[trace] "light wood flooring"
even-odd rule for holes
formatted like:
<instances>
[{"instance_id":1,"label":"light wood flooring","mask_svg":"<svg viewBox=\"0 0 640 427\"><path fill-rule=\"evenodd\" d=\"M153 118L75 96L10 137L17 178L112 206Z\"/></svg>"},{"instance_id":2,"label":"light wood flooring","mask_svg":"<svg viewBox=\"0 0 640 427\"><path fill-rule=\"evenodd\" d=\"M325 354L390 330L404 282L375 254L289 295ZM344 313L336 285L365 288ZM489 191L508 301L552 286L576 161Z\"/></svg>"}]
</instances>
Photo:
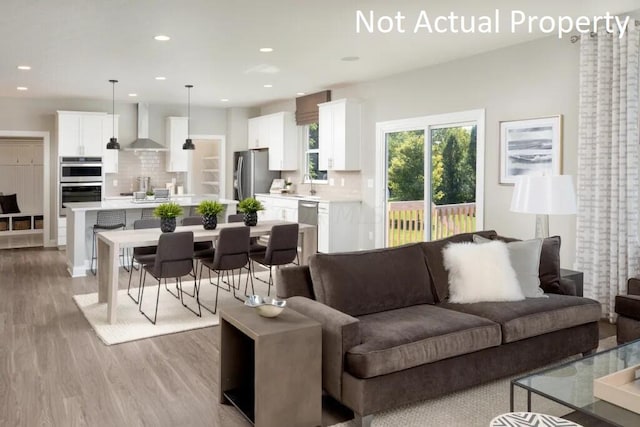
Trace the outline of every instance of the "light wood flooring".
<instances>
[{"instance_id":1,"label":"light wood flooring","mask_svg":"<svg viewBox=\"0 0 640 427\"><path fill-rule=\"evenodd\" d=\"M17 250L0 250L0 426L205 426L244 427L249 425L233 407L218 404L217 392L218 340L217 328L208 328L106 347L96 336L72 300L71 295L98 291L95 277L70 279L65 268L65 253L55 249L21 249ZM327 425L350 418L350 412L327 399L322 424ZM602 336L616 334L610 325L602 324ZM121 270L120 288L126 288L128 274Z\"/></svg>"},{"instance_id":2,"label":"light wood flooring","mask_svg":"<svg viewBox=\"0 0 640 427\"><path fill-rule=\"evenodd\" d=\"M218 332L216 327L203 329L110 346L106 346L98 339L72 299L72 295L98 291L94 276L71 279L65 269L65 253L56 249L22 249L18 250L0 250L0 426L206 426L243 427L249 425L234 408L217 403ZM128 274L121 269L120 286L126 288ZM337 422L330 416L325 423Z\"/></svg>"}]
</instances>

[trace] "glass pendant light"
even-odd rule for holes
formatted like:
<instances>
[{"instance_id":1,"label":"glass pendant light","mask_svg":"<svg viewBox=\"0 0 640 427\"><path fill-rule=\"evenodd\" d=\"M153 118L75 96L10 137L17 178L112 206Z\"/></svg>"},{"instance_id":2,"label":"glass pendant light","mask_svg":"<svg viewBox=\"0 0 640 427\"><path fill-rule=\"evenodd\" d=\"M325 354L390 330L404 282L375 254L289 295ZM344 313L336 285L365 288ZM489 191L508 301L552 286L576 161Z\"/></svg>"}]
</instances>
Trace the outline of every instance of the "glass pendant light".
<instances>
[{"instance_id":1,"label":"glass pendant light","mask_svg":"<svg viewBox=\"0 0 640 427\"><path fill-rule=\"evenodd\" d=\"M184 143L182 147L183 150L194 150L195 146L192 141L190 137L190 91L192 87L193 89L193 85L185 85L185 86L188 90L188 101L187 134L187 138Z\"/></svg>"},{"instance_id":2,"label":"glass pendant light","mask_svg":"<svg viewBox=\"0 0 640 427\"><path fill-rule=\"evenodd\" d=\"M113 84L112 97L112 136L107 144L106 148L112 150L120 150L120 145L117 140L115 136L115 85L119 80L109 80L109 82Z\"/></svg>"}]
</instances>

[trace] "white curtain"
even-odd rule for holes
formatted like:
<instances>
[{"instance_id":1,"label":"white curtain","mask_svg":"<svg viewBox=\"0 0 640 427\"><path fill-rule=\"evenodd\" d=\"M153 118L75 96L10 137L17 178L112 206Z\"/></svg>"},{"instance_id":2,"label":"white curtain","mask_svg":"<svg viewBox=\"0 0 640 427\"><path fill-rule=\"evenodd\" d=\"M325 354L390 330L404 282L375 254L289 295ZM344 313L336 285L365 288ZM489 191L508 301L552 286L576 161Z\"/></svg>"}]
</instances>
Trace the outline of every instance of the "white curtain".
<instances>
[{"instance_id":1,"label":"white curtain","mask_svg":"<svg viewBox=\"0 0 640 427\"><path fill-rule=\"evenodd\" d=\"M581 36L580 61L579 140L578 148L576 269L584 272L584 295L597 300L602 304L603 316L614 320L614 301L617 294L626 292L626 282L629 277L639 273L638 209L639 161L639 76L640 33L632 21L624 35L620 37L619 33L610 34L603 30L589 36Z\"/></svg>"}]
</instances>

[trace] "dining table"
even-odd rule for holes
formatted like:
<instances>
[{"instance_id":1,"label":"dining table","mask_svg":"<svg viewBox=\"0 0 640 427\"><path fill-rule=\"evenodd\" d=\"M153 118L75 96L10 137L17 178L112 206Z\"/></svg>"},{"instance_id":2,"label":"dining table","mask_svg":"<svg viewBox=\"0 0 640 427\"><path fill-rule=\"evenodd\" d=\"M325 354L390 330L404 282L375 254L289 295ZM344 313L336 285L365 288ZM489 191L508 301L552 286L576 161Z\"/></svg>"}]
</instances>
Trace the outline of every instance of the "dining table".
<instances>
[{"instance_id":1,"label":"dining table","mask_svg":"<svg viewBox=\"0 0 640 427\"><path fill-rule=\"evenodd\" d=\"M97 233L97 255L98 303L106 303L107 315L107 323L112 324L116 323L117 315L119 280L119 270L120 266L119 259L120 249L148 246L156 246L162 233L158 227L153 229L121 230L105 231ZM309 257L317 251L317 230L315 225L299 224L300 264L308 264ZM202 225L184 226L177 226L174 232L193 231L195 242L211 241L215 244L221 229L244 226L244 223L223 223L217 225L215 230L205 230ZM276 220L262 220L255 226L250 226L250 237L257 237L269 235L274 225L287 224L292 222Z\"/></svg>"}]
</instances>

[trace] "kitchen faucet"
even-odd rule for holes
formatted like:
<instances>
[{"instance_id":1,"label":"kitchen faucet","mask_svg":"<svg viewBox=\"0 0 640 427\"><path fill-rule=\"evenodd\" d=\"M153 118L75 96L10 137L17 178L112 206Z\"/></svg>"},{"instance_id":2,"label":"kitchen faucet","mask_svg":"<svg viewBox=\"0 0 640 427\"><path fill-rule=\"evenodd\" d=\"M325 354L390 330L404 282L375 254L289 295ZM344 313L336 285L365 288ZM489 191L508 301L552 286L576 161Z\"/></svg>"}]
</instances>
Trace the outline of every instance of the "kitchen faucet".
<instances>
[{"instance_id":1,"label":"kitchen faucet","mask_svg":"<svg viewBox=\"0 0 640 427\"><path fill-rule=\"evenodd\" d=\"M309 174L304 174L303 179L303 183L307 178L310 185L310 189L309 192L311 195L315 195L316 194L316 190L314 188L313 184L313 180Z\"/></svg>"}]
</instances>

